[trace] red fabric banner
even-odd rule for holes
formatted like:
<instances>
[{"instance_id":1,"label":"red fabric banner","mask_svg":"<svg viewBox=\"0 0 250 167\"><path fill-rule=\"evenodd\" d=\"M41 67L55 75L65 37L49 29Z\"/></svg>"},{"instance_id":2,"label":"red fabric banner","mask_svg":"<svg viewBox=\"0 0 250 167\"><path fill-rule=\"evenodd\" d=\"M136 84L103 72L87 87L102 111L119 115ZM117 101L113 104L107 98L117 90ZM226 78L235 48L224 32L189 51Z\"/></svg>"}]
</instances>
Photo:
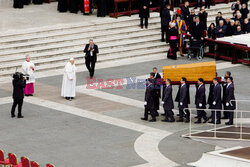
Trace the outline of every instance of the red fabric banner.
<instances>
[{"instance_id":1,"label":"red fabric banner","mask_svg":"<svg viewBox=\"0 0 250 167\"><path fill-rule=\"evenodd\" d=\"M90 12L89 9L89 0L84 0L84 13L89 13Z\"/></svg>"}]
</instances>

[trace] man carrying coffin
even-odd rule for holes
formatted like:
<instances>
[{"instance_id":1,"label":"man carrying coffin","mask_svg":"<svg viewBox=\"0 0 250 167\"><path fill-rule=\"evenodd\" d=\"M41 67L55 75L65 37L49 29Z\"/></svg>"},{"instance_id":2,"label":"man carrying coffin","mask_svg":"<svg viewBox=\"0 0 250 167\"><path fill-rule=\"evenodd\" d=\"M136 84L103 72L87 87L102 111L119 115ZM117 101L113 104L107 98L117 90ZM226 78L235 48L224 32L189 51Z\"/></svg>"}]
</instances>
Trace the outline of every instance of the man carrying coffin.
<instances>
[{"instance_id":1,"label":"man carrying coffin","mask_svg":"<svg viewBox=\"0 0 250 167\"><path fill-rule=\"evenodd\" d=\"M93 77L94 76L95 68L95 64L97 60L97 53L99 53L98 46L94 44L93 40L91 38L89 41L89 44L86 45L84 50L85 56L85 63L87 68L89 72L90 77Z\"/></svg>"},{"instance_id":2,"label":"man carrying coffin","mask_svg":"<svg viewBox=\"0 0 250 167\"><path fill-rule=\"evenodd\" d=\"M174 114L172 110L174 107L174 105L172 95L172 90L171 81L170 79L166 79L166 87L164 91L164 97L162 102L165 114L165 119L161 121L166 122L175 122L175 120L173 116Z\"/></svg>"},{"instance_id":3,"label":"man carrying coffin","mask_svg":"<svg viewBox=\"0 0 250 167\"><path fill-rule=\"evenodd\" d=\"M154 81L154 91L155 95L154 100L154 105L156 113L156 116L159 116L159 114L157 110L159 110L160 101L159 101L161 97L161 76L158 72L157 70L158 70L155 66L153 69L154 79L153 77Z\"/></svg>"},{"instance_id":4,"label":"man carrying coffin","mask_svg":"<svg viewBox=\"0 0 250 167\"><path fill-rule=\"evenodd\" d=\"M209 120L208 119L206 115L206 112L203 110L201 109L206 109L206 96L205 91L206 93L204 82L205 81L201 78L199 78L197 82L198 83L198 87L196 92L195 99L196 108L199 110L197 110L198 120L194 123L201 123L201 119L203 118L204 119L204 123L205 123Z\"/></svg>"},{"instance_id":5,"label":"man carrying coffin","mask_svg":"<svg viewBox=\"0 0 250 167\"><path fill-rule=\"evenodd\" d=\"M66 100L70 100L71 101L75 96L76 77L76 71L75 62L73 58L70 58L70 60L65 66L64 70L64 74L62 83L61 96L65 97Z\"/></svg>"},{"instance_id":6,"label":"man carrying coffin","mask_svg":"<svg viewBox=\"0 0 250 167\"><path fill-rule=\"evenodd\" d=\"M34 77L35 66L33 62L31 61L31 57L28 55L27 54L25 62L22 65L23 74L27 76L28 76L28 78L26 82L26 87L24 88L24 92L25 96L33 96L34 91L35 75Z\"/></svg>"},{"instance_id":7,"label":"man carrying coffin","mask_svg":"<svg viewBox=\"0 0 250 167\"><path fill-rule=\"evenodd\" d=\"M234 90L233 78L232 77L228 77L227 80L227 84L228 82L226 89L226 105L225 109L227 110L231 110L233 111L228 112L229 121L224 124L228 125L233 125L233 120L234 116L233 109L234 111L236 107L235 101Z\"/></svg>"}]
</instances>

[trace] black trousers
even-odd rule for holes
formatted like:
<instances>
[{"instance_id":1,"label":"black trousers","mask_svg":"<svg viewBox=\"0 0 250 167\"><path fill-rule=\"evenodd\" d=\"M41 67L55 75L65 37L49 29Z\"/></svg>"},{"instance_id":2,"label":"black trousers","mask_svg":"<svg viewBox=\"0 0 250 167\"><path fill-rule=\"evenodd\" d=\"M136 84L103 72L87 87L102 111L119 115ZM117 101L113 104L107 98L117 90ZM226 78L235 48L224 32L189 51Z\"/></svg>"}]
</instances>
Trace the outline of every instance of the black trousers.
<instances>
[{"instance_id":1,"label":"black trousers","mask_svg":"<svg viewBox=\"0 0 250 167\"><path fill-rule=\"evenodd\" d=\"M167 44L169 41L167 37L169 28L169 25L161 25L161 35L162 39L161 37L162 40L166 39Z\"/></svg>"},{"instance_id":2,"label":"black trousers","mask_svg":"<svg viewBox=\"0 0 250 167\"><path fill-rule=\"evenodd\" d=\"M173 116L174 114L172 110L168 110L164 109L165 116L165 120L166 119L170 118L173 119Z\"/></svg>"},{"instance_id":3,"label":"black trousers","mask_svg":"<svg viewBox=\"0 0 250 167\"><path fill-rule=\"evenodd\" d=\"M145 107L144 114L144 118L148 119L148 115L150 111L150 114L153 120L154 118L155 120L155 112L156 112L154 108L151 108Z\"/></svg>"},{"instance_id":4,"label":"black trousers","mask_svg":"<svg viewBox=\"0 0 250 167\"><path fill-rule=\"evenodd\" d=\"M190 111L186 109L186 110L179 108L179 116L180 120L183 120L183 116L184 117L188 120L190 120Z\"/></svg>"},{"instance_id":5,"label":"black trousers","mask_svg":"<svg viewBox=\"0 0 250 167\"><path fill-rule=\"evenodd\" d=\"M11 111L11 115L14 116L15 115L15 111L17 104L18 106L18 116L19 116L23 115L21 113L22 111L23 99L17 99L19 100L15 99L14 100Z\"/></svg>"},{"instance_id":6,"label":"black trousers","mask_svg":"<svg viewBox=\"0 0 250 167\"><path fill-rule=\"evenodd\" d=\"M232 123L233 125L234 114L233 110L232 112L230 112L232 111L228 112L229 123Z\"/></svg>"},{"instance_id":7,"label":"black trousers","mask_svg":"<svg viewBox=\"0 0 250 167\"><path fill-rule=\"evenodd\" d=\"M220 121L221 119L221 111L216 111L216 117L217 121ZM215 122L215 111L212 111L212 121Z\"/></svg>"},{"instance_id":8,"label":"black trousers","mask_svg":"<svg viewBox=\"0 0 250 167\"><path fill-rule=\"evenodd\" d=\"M208 114L203 110L197 110L197 113L198 119L202 119L200 118L206 119L208 117L206 115Z\"/></svg>"},{"instance_id":9,"label":"black trousers","mask_svg":"<svg viewBox=\"0 0 250 167\"><path fill-rule=\"evenodd\" d=\"M200 9L202 6L202 0L196 0L195 3L195 7L196 9L199 5Z\"/></svg>"},{"instance_id":10,"label":"black trousers","mask_svg":"<svg viewBox=\"0 0 250 167\"><path fill-rule=\"evenodd\" d=\"M212 0L205 0L205 8L206 8L210 9L211 1Z\"/></svg>"},{"instance_id":11,"label":"black trousers","mask_svg":"<svg viewBox=\"0 0 250 167\"><path fill-rule=\"evenodd\" d=\"M85 58L85 63L90 75L90 77L93 77L94 76L95 68L95 60L93 60L90 58Z\"/></svg>"},{"instance_id":12,"label":"black trousers","mask_svg":"<svg viewBox=\"0 0 250 167\"><path fill-rule=\"evenodd\" d=\"M140 17L140 26L143 27L143 21L145 18L145 26L147 29L148 25L148 17L143 18L145 17Z\"/></svg>"}]
</instances>

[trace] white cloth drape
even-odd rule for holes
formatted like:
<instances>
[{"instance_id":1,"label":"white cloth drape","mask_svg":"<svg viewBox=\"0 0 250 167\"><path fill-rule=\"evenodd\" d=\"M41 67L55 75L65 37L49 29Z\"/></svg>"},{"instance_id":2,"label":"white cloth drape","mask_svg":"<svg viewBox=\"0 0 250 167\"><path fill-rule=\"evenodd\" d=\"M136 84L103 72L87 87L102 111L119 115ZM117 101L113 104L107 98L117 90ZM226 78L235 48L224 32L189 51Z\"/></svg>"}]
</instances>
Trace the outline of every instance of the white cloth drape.
<instances>
[{"instance_id":1,"label":"white cloth drape","mask_svg":"<svg viewBox=\"0 0 250 167\"><path fill-rule=\"evenodd\" d=\"M25 61L22 65L22 68L23 74L29 75L29 80L26 81L26 84L33 83L35 83L35 74L34 76L35 67L34 63L31 61L27 62L29 61ZM30 67L32 66L34 68L34 72Z\"/></svg>"},{"instance_id":2,"label":"white cloth drape","mask_svg":"<svg viewBox=\"0 0 250 167\"><path fill-rule=\"evenodd\" d=\"M74 63L73 65L69 62L68 62L65 67L64 70L64 74L62 83L61 96L66 97L75 97L76 78L76 68Z\"/></svg>"}]
</instances>

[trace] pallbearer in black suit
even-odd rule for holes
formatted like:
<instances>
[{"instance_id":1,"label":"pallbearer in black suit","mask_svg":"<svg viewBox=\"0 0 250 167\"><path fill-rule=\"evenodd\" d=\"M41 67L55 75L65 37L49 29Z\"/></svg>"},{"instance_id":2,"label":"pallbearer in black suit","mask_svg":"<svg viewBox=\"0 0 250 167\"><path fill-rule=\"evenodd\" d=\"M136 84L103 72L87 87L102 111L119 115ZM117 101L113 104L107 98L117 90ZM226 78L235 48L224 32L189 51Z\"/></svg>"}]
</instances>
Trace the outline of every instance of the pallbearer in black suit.
<instances>
[{"instance_id":1,"label":"pallbearer in black suit","mask_svg":"<svg viewBox=\"0 0 250 167\"><path fill-rule=\"evenodd\" d=\"M208 119L206 115L206 112L203 110L201 109L206 109L206 96L205 91L206 93L204 81L202 78L199 78L197 82L198 83L198 87L196 91L195 100L196 107L198 110L197 109L198 120L194 123L201 123L201 119L203 118L204 119L204 123L205 123L209 120Z\"/></svg>"},{"instance_id":2,"label":"pallbearer in black suit","mask_svg":"<svg viewBox=\"0 0 250 167\"><path fill-rule=\"evenodd\" d=\"M222 105L221 96L221 87L219 83L218 84L218 80L219 79L215 78L213 80L214 87L213 98L212 106L211 108L215 110L213 111L212 112L212 120L208 123L213 123L214 125L215 121L215 111L216 113L216 124L221 124L221 120L220 122L221 116ZM216 110L217 108L217 112Z\"/></svg>"},{"instance_id":3,"label":"pallbearer in black suit","mask_svg":"<svg viewBox=\"0 0 250 167\"><path fill-rule=\"evenodd\" d=\"M172 110L174 107L174 105L172 95L172 90L171 81L170 79L166 79L166 87L164 91L164 95L163 100L162 102L165 114L165 119L161 121L166 122L175 122L175 120L173 116L174 116L174 114Z\"/></svg>"},{"instance_id":4,"label":"pallbearer in black suit","mask_svg":"<svg viewBox=\"0 0 250 167\"><path fill-rule=\"evenodd\" d=\"M144 117L140 119L144 120L148 120L148 114L150 111L150 114L152 118L150 121L151 122L155 122L156 120L155 115L154 98L154 88L153 81L150 77L148 80L147 78L147 82L145 96L144 108L145 106Z\"/></svg>"},{"instance_id":5,"label":"pallbearer in black suit","mask_svg":"<svg viewBox=\"0 0 250 167\"><path fill-rule=\"evenodd\" d=\"M234 85L232 81L233 81L232 77L228 77L227 80L227 84L228 82L226 89L226 108L224 109L229 110L235 110L236 106L234 93ZM233 121L234 115L233 111L231 112L232 111L228 112L229 121L224 124L228 125L233 125Z\"/></svg>"},{"instance_id":6,"label":"pallbearer in black suit","mask_svg":"<svg viewBox=\"0 0 250 167\"><path fill-rule=\"evenodd\" d=\"M189 110L186 110L184 111L185 108L188 108L188 104L189 102L188 97L189 91L188 93L188 88L186 84L186 78L183 77L181 80L181 86L179 88L179 92L178 90L176 101L178 101L179 113L179 120L176 121L179 122L184 122L183 116L184 117L186 118L185 122L188 123L190 120L190 114Z\"/></svg>"},{"instance_id":7,"label":"pallbearer in black suit","mask_svg":"<svg viewBox=\"0 0 250 167\"><path fill-rule=\"evenodd\" d=\"M227 83L227 78L230 77L231 77L231 72L230 71L226 71L225 74L224 78L221 79L226 83L224 83L222 84L223 90L223 95L222 99L223 105L224 110L226 110L226 89L228 84ZM223 114L222 120L223 119L228 119L229 117L228 116L228 112L224 111Z\"/></svg>"},{"instance_id":8,"label":"pallbearer in black suit","mask_svg":"<svg viewBox=\"0 0 250 167\"><path fill-rule=\"evenodd\" d=\"M150 4L150 0L139 0L139 9L140 25L142 29L143 27L143 22L145 18L145 27L147 30L148 26L148 19L150 16L150 10L149 12Z\"/></svg>"},{"instance_id":9,"label":"pallbearer in black suit","mask_svg":"<svg viewBox=\"0 0 250 167\"><path fill-rule=\"evenodd\" d=\"M90 75L90 77L93 77L94 76L95 68L95 64L97 60L97 53L99 53L98 46L94 44L93 40L91 38L89 41L89 44L86 45L84 51L86 53L85 56L85 63Z\"/></svg>"},{"instance_id":10,"label":"pallbearer in black suit","mask_svg":"<svg viewBox=\"0 0 250 167\"><path fill-rule=\"evenodd\" d=\"M161 85L162 81L161 76L158 72L158 70L155 66L153 69L154 76L153 80L154 78L154 84L155 96L154 101L155 111L157 112L156 115L157 116L160 114L156 111L159 110L160 101L159 101L161 97Z\"/></svg>"}]
</instances>

